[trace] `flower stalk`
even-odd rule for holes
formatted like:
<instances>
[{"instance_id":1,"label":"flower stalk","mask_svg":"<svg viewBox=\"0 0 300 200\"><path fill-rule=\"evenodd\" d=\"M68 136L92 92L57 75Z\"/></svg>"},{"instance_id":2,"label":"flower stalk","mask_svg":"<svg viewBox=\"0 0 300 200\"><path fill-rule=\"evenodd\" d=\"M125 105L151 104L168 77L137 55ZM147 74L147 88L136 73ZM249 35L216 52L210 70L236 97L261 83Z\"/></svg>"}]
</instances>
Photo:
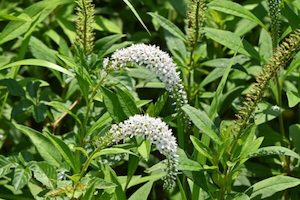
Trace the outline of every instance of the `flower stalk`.
<instances>
[{"instance_id":1,"label":"flower stalk","mask_svg":"<svg viewBox=\"0 0 300 200\"><path fill-rule=\"evenodd\" d=\"M290 34L288 38L286 38L284 42L277 47L273 54L272 58L268 61L263 70L256 78L256 82L252 87L250 91L246 96L242 106L239 111L237 115L236 126L235 133L239 135L240 133L245 127L248 123L257 105L261 100L265 91L270 80L275 77L277 73L282 67L286 66L293 57L300 49L300 29L298 29L293 32L295 33Z\"/></svg>"},{"instance_id":2,"label":"flower stalk","mask_svg":"<svg viewBox=\"0 0 300 200\"><path fill-rule=\"evenodd\" d=\"M205 13L207 8L206 1L207 0L190 0L189 2L187 14L187 30L188 46L191 52L192 52L198 42L202 40L203 35L200 30L204 25L205 21Z\"/></svg>"},{"instance_id":3,"label":"flower stalk","mask_svg":"<svg viewBox=\"0 0 300 200\"><path fill-rule=\"evenodd\" d=\"M95 15L94 5L92 4L92 0L78 0L76 1L77 5L77 10L76 29L77 41L79 45L83 51L85 55L89 55L92 53L94 46L94 30L93 26L94 22L94 13Z\"/></svg>"}]
</instances>

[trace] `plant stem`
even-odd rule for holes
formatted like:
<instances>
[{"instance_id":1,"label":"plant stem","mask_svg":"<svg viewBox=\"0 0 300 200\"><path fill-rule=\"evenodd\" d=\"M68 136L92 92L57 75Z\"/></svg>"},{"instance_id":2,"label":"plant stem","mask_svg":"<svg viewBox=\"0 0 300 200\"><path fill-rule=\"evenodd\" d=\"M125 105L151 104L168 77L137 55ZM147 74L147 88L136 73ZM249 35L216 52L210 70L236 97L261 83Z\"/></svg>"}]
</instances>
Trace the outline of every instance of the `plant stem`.
<instances>
[{"instance_id":1,"label":"plant stem","mask_svg":"<svg viewBox=\"0 0 300 200\"><path fill-rule=\"evenodd\" d=\"M68 113L66 112L65 112L52 124L52 128L55 130L60 124L62 120L66 117ZM71 110L78 105L81 99L79 96L73 103L70 107L69 110Z\"/></svg>"},{"instance_id":2,"label":"plant stem","mask_svg":"<svg viewBox=\"0 0 300 200\"><path fill-rule=\"evenodd\" d=\"M81 133L82 132L80 140L80 141L82 144L85 136L86 136L88 123L89 119L90 111L92 107L94 97L96 96L98 90L103 82L107 76L107 74L105 74L105 76L100 80L96 86L96 87L93 88L91 97L87 99L87 103L86 101L87 107L84 119L84 121L81 128L82 129Z\"/></svg>"},{"instance_id":3,"label":"plant stem","mask_svg":"<svg viewBox=\"0 0 300 200\"><path fill-rule=\"evenodd\" d=\"M85 174L85 173L87 170L95 154L99 151L100 151L100 147L97 147L88 158L85 162L83 166L81 171L79 181Z\"/></svg>"},{"instance_id":4,"label":"plant stem","mask_svg":"<svg viewBox=\"0 0 300 200\"><path fill-rule=\"evenodd\" d=\"M277 103L280 108L282 108L282 84L281 84L277 73L275 79L276 82L277 96L278 94L277 99ZM280 131L283 136L285 136L285 132L283 118L282 112L279 116L279 121Z\"/></svg>"}]
</instances>

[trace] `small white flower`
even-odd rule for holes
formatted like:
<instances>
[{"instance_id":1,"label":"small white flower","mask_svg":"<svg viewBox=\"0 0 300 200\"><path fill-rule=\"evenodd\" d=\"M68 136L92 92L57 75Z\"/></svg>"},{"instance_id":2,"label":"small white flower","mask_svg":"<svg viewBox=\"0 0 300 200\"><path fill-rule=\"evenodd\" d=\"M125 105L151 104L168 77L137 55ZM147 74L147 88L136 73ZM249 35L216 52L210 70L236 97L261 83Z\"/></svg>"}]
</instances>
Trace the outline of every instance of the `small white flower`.
<instances>
[{"instance_id":1,"label":"small white flower","mask_svg":"<svg viewBox=\"0 0 300 200\"><path fill-rule=\"evenodd\" d=\"M280 107L277 105L275 105L271 107L272 110L278 112L280 111Z\"/></svg>"},{"instance_id":2,"label":"small white flower","mask_svg":"<svg viewBox=\"0 0 300 200\"><path fill-rule=\"evenodd\" d=\"M165 85L166 89L177 102L177 108L179 108L185 104L187 104L187 97L186 93L183 88L182 81L179 72L176 71L176 65L168 54L157 47L153 45L139 44L134 44L132 46L115 51L109 59L108 58L104 59L103 64L104 68L108 69L109 67L113 70L119 70L127 65L131 65L135 64L140 65L145 67L154 73Z\"/></svg>"},{"instance_id":3,"label":"small white flower","mask_svg":"<svg viewBox=\"0 0 300 200\"><path fill-rule=\"evenodd\" d=\"M58 175L58 179L61 180L66 180L67 175L66 177L66 172L67 171L63 170L59 172Z\"/></svg>"},{"instance_id":4,"label":"small white flower","mask_svg":"<svg viewBox=\"0 0 300 200\"><path fill-rule=\"evenodd\" d=\"M140 136L148 139L151 143L155 144L159 152L165 156L166 156L167 174L165 178L164 176L165 187L170 188L175 184L176 177L178 170L178 164L177 145L175 137L172 135L172 131L170 130L165 122L161 121L161 119L149 117L148 115L142 116L144 115L136 115L131 117L127 120L118 124L113 125L110 130L109 133L113 135L113 139L116 143L123 140L136 136Z\"/></svg>"}]
</instances>

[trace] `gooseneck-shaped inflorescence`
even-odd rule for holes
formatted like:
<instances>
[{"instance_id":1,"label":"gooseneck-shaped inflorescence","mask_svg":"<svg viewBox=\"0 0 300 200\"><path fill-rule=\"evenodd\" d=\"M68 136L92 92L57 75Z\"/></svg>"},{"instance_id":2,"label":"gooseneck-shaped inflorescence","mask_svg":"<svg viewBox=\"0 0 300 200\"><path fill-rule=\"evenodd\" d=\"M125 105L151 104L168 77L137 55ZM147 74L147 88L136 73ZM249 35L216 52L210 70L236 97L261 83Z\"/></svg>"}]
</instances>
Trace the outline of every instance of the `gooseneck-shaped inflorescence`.
<instances>
[{"instance_id":1,"label":"gooseneck-shaped inflorescence","mask_svg":"<svg viewBox=\"0 0 300 200\"><path fill-rule=\"evenodd\" d=\"M179 75L179 72L176 71L177 68L170 56L165 52L159 49L159 47L153 45L139 44L134 44L132 46L115 51L110 58L106 58L103 63L104 68L108 69L119 70L124 67L136 64L142 66L144 66L152 72L165 84L166 89L170 94L176 101L178 111L183 105L187 104L187 96L182 84L182 81Z\"/></svg>"},{"instance_id":2,"label":"gooseneck-shaped inflorescence","mask_svg":"<svg viewBox=\"0 0 300 200\"><path fill-rule=\"evenodd\" d=\"M243 130L249 121L259 101L261 100L266 89L269 81L273 78L280 69L281 68L287 65L287 64L300 49L300 29L294 31L285 41L276 48L272 57L267 63L264 67L262 72L256 77L256 83L252 87L248 94L247 94L242 106L239 111L237 115L236 125L235 132L238 136L241 132Z\"/></svg>"},{"instance_id":3,"label":"gooseneck-shaped inflorescence","mask_svg":"<svg viewBox=\"0 0 300 200\"><path fill-rule=\"evenodd\" d=\"M166 157L166 166L167 164L166 172L166 176L162 179L164 179L164 187L169 189L173 187L175 183L176 177L178 170L178 164L177 145L175 137L172 135L172 131L168 128L167 124L160 119L151 117L147 115L135 115L124 121L118 124L114 124L109 131L103 138L100 145L108 145L110 142L117 143L136 136L144 137L146 139L156 146L157 150Z\"/></svg>"}]
</instances>

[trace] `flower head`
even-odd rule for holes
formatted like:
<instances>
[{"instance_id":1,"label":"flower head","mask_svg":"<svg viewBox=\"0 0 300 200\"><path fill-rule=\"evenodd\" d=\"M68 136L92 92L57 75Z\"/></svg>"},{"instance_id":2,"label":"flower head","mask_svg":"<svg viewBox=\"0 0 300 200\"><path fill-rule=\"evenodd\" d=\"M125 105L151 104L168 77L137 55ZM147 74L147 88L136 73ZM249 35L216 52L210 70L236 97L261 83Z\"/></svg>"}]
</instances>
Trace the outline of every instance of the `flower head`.
<instances>
[{"instance_id":1,"label":"flower head","mask_svg":"<svg viewBox=\"0 0 300 200\"><path fill-rule=\"evenodd\" d=\"M157 47L153 45L139 44L134 44L132 46L115 51L109 59L107 58L103 60L103 65L106 69L110 68L114 70L119 70L129 65L137 64L138 65L144 66L151 71L165 84L166 90L170 93L172 97L176 99L177 107L180 107L187 103L187 96L183 88L182 81L179 75L179 72L176 71L176 65L168 54Z\"/></svg>"},{"instance_id":2,"label":"flower head","mask_svg":"<svg viewBox=\"0 0 300 200\"><path fill-rule=\"evenodd\" d=\"M139 136L144 137L152 143L156 145L156 147L160 153L167 157L167 161L167 171L166 169L167 174L164 178L164 183L165 181L164 187L169 188L173 186L175 182L176 176L178 170L177 167L178 163L177 146L176 140L171 131L166 124L158 118L153 118L146 115L145 116L141 115L136 115L131 117L127 120L121 123L113 125L109 132L113 137L113 142L118 142L135 136Z\"/></svg>"}]
</instances>

